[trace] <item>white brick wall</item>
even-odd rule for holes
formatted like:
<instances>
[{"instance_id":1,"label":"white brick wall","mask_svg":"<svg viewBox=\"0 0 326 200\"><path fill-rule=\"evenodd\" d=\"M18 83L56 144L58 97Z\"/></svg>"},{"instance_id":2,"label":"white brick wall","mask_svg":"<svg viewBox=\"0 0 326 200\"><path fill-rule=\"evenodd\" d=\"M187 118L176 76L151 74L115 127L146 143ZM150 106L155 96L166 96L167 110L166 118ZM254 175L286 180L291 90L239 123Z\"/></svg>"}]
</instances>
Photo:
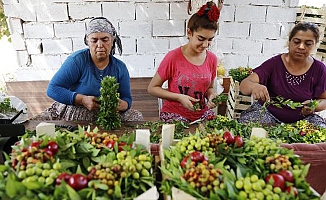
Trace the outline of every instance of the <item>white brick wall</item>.
<instances>
[{"instance_id":1,"label":"white brick wall","mask_svg":"<svg viewBox=\"0 0 326 200\"><path fill-rule=\"evenodd\" d=\"M12 42L17 55L17 61L20 65L16 76L17 80L33 80L50 79L64 61L72 52L87 47L83 41L85 26L91 18L101 16L107 17L113 24L122 40L123 50L123 56L115 55L127 64L131 77L142 77L153 76L162 59L167 52L188 42L186 35L186 22L191 17L187 13L188 0L69 0L3 0L5 12L12 35ZM219 29L211 50L219 56L224 65L228 69L240 66L257 66L266 59L275 54L286 51L286 44L288 33L294 24L295 18L295 8L300 0L226 0L221 14L219 24Z\"/></svg>"},{"instance_id":2,"label":"white brick wall","mask_svg":"<svg viewBox=\"0 0 326 200\"><path fill-rule=\"evenodd\" d=\"M115 21L122 20L135 20L135 6L136 6L133 2L129 2L127 1L125 2L107 2L102 4L103 8L103 16L107 17L110 20L117 20Z\"/></svg>"},{"instance_id":3,"label":"white brick wall","mask_svg":"<svg viewBox=\"0 0 326 200\"><path fill-rule=\"evenodd\" d=\"M42 41L43 45L43 52L44 54L48 54L52 55L61 54L72 53L72 40L67 38L68 39L45 39Z\"/></svg>"},{"instance_id":4,"label":"white brick wall","mask_svg":"<svg viewBox=\"0 0 326 200\"><path fill-rule=\"evenodd\" d=\"M23 25L23 29L25 38L54 38L54 33L53 24L51 23L49 24L48 22L47 24L39 23L31 22L33 23L24 23Z\"/></svg>"},{"instance_id":5,"label":"white brick wall","mask_svg":"<svg viewBox=\"0 0 326 200\"><path fill-rule=\"evenodd\" d=\"M164 53L168 52L168 49L169 43L168 39L151 39L149 38L143 39L142 38L137 40L137 53L144 54L151 54Z\"/></svg>"},{"instance_id":6,"label":"white brick wall","mask_svg":"<svg viewBox=\"0 0 326 200\"><path fill-rule=\"evenodd\" d=\"M35 6L37 21L41 22L44 21L63 21L68 20L68 15L67 8L66 4L54 4L50 2L44 1L40 1L40 3Z\"/></svg>"},{"instance_id":7,"label":"white brick wall","mask_svg":"<svg viewBox=\"0 0 326 200\"><path fill-rule=\"evenodd\" d=\"M259 22L264 22L265 20L266 11L267 7L263 6L237 6L235 10L235 21L240 22L254 22L252 23Z\"/></svg>"},{"instance_id":8,"label":"white brick wall","mask_svg":"<svg viewBox=\"0 0 326 200\"><path fill-rule=\"evenodd\" d=\"M184 20L155 20L153 23L153 36L184 36L185 34L185 28L186 24Z\"/></svg>"},{"instance_id":9,"label":"white brick wall","mask_svg":"<svg viewBox=\"0 0 326 200\"><path fill-rule=\"evenodd\" d=\"M69 38L73 37L78 38L83 38L85 34L85 23L83 22L78 22L74 23L68 22L61 22L63 23L58 23L54 24L54 29L55 37L60 38Z\"/></svg>"},{"instance_id":10,"label":"white brick wall","mask_svg":"<svg viewBox=\"0 0 326 200\"><path fill-rule=\"evenodd\" d=\"M69 16L73 19L84 19L86 15L87 16L92 16L96 17L98 16L102 16L101 8L101 4L95 3L87 3L83 2L85 3L70 3L68 4Z\"/></svg>"},{"instance_id":11,"label":"white brick wall","mask_svg":"<svg viewBox=\"0 0 326 200\"><path fill-rule=\"evenodd\" d=\"M278 23L253 23L251 26L250 35L252 38L259 39L276 39L280 38L281 34L281 25Z\"/></svg>"},{"instance_id":12,"label":"white brick wall","mask_svg":"<svg viewBox=\"0 0 326 200\"><path fill-rule=\"evenodd\" d=\"M169 12L169 4L167 3L140 3L136 5L136 20L158 19L168 20L170 15Z\"/></svg>"}]
</instances>

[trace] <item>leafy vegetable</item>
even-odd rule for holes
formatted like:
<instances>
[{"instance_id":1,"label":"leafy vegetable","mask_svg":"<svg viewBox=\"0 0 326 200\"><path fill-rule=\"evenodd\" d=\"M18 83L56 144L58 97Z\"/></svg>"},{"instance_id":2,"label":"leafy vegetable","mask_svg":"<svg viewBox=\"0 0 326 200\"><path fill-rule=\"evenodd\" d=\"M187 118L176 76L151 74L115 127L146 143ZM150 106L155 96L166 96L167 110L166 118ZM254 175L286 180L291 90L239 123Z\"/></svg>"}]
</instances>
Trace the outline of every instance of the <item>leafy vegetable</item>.
<instances>
[{"instance_id":1,"label":"leafy vegetable","mask_svg":"<svg viewBox=\"0 0 326 200\"><path fill-rule=\"evenodd\" d=\"M214 104L215 103L217 105L222 102L227 101L228 97L228 96L224 94L221 94L217 96L212 100Z\"/></svg>"},{"instance_id":2,"label":"leafy vegetable","mask_svg":"<svg viewBox=\"0 0 326 200\"><path fill-rule=\"evenodd\" d=\"M99 100L100 104L100 109L96 123L100 125L103 129L110 130L112 130L121 127L121 121L120 116L118 110L119 100L119 96L120 94L118 93L119 83L116 82L116 77L107 76L105 77L104 77L101 83L100 95Z\"/></svg>"},{"instance_id":3,"label":"leafy vegetable","mask_svg":"<svg viewBox=\"0 0 326 200\"><path fill-rule=\"evenodd\" d=\"M240 82L247 77L252 73L252 68L248 66L246 67L241 67L241 66L237 68L230 69L228 73L229 73L229 77L230 75L233 79L234 80Z\"/></svg>"}]
</instances>

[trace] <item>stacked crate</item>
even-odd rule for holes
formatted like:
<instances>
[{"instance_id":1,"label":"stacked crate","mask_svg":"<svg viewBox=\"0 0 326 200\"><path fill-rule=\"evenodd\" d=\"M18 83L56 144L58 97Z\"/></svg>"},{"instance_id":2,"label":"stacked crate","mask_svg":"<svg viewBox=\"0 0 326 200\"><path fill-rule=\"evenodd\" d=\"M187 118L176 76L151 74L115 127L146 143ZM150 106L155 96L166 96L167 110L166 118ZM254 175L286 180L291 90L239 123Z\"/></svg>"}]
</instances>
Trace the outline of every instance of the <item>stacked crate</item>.
<instances>
[{"instance_id":1,"label":"stacked crate","mask_svg":"<svg viewBox=\"0 0 326 200\"><path fill-rule=\"evenodd\" d=\"M232 77L230 77L230 84L228 96L227 105L226 116L230 119L238 119L240 116L241 112L247 109L253 102L252 96L242 95L239 88L239 82L232 79Z\"/></svg>"},{"instance_id":2,"label":"stacked crate","mask_svg":"<svg viewBox=\"0 0 326 200\"><path fill-rule=\"evenodd\" d=\"M313 52L313 56L318 59L324 62L326 62L326 38L325 34L326 20L326 8L325 6L321 8L315 8L311 7L303 6L297 10L296 22L305 21L314 23L319 26L320 34L319 43L317 44L317 48L315 52Z\"/></svg>"}]
</instances>

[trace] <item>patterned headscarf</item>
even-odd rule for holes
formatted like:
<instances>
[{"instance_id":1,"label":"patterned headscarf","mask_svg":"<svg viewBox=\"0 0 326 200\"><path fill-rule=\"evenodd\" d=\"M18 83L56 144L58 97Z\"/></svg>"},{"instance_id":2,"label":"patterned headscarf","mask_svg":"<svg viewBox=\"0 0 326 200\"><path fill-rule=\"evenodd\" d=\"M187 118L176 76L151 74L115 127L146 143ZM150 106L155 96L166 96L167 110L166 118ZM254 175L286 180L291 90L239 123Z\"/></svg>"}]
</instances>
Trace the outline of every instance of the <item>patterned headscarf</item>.
<instances>
[{"instance_id":1,"label":"patterned headscarf","mask_svg":"<svg viewBox=\"0 0 326 200\"><path fill-rule=\"evenodd\" d=\"M104 32L108 33L114 37L113 45L111 50L110 54L114 55L115 51L115 43L117 43L118 49L120 56L122 53L122 47L121 40L117 34L117 33L114 27L111 22L107 19L103 17L99 17L92 19L89 23L86 29L85 38L85 42L87 46L86 38L92 33L95 33Z\"/></svg>"}]
</instances>

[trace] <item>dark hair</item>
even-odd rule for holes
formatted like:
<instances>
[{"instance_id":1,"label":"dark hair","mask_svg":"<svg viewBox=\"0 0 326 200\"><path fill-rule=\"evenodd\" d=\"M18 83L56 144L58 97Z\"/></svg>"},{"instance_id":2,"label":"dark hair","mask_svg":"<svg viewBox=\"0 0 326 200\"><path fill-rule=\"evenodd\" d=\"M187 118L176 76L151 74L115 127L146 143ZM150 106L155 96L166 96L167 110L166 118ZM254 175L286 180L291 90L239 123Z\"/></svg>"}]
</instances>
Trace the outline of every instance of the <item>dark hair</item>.
<instances>
[{"instance_id":1,"label":"dark hair","mask_svg":"<svg viewBox=\"0 0 326 200\"><path fill-rule=\"evenodd\" d=\"M203 5L198 12L192 15L189 20L187 28L189 28L191 32L198 30L200 28L214 30L216 31L218 28L217 20L218 20L220 12L213 1L210 1L205 4L207 5Z\"/></svg>"},{"instance_id":2,"label":"dark hair","mask_svg":"<svg viewBox=\"0 0 326 200\"><path fill-rule=\"evenodd\" d=\"M306 22L302 21L302 22L297 23L290 32L289 37L289 41L291 41L295 34L299 31L306 31L311 30L313 32L316 44L319 40L320 34L318 26L315 24L310 22Z\"/></svg>"}]
</instances>

